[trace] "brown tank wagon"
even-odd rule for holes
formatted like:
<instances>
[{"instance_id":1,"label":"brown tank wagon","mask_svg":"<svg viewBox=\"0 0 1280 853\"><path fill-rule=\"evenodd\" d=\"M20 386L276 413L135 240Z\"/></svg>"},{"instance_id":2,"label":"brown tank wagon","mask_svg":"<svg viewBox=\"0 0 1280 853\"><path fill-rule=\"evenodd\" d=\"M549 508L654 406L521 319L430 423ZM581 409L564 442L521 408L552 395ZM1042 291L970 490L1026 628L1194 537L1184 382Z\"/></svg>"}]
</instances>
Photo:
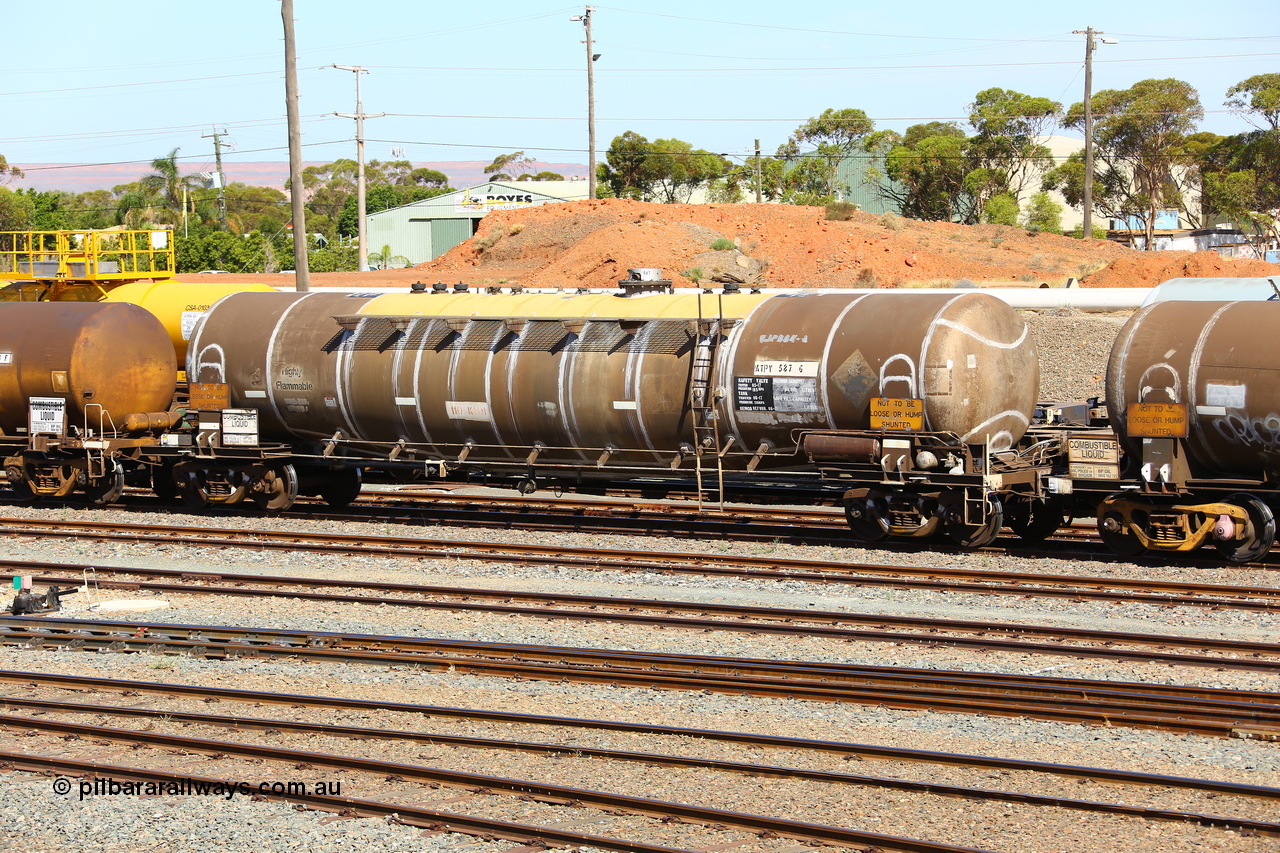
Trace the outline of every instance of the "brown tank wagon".
<instances>
[{"instance_id":1,"label":"brown tank wagon","mask_svg":"<svg viewBox=\"0 0 1280 853\"><path fill-rule=\"evenodd\" d=\"M983 454L1011 454L1029 425L1038 383L1037 359L1024 322L1008 305L985 294L664 294L445 293L400 294L236 294L216 303L191 336L187 368L192 383L226 385L230 409L255 410L260 438L309 446L321 469L301 459L276 471L282 502L310 479L338 494L354 485L331 461L350 457L414 465L439 475L461 468L517 477L526 492L544 483L623 478L676 470L723 479L768 470L817 471L821 464L873 466L877 482L891 475L890 494L906 493L927 517L879 514L861 532L868 536L930 533L948 518L971 538L977 528L994 537L987 490L1002 486L983 480ZM195 486L207 499L236 490L204 487L222 478L245 479L224 464L197 470ZM953 474L955 493L934 486L923 499L904 471ZM911 438L872 460L865 449L894 429L919 433L919 450Z\"/></svg>"},{"instance_id":2,"label":"brown tank wagon","mask_svg":"<svg viewBox=\"0 0 1280 853\"><path fill-rule=\"evenodd\" d=\"M5 471L11 482L23 484L37 495L61 496L82 487L99 503L115 499L123 488L123 468L110 456L133 433L171 426L174 419L167 414L174 394L175 358L172 344L161 322L143 308L127 304L68 302L38 303L17 302L0 304L0 438L6 449Z\"/></svg>"},{"instance_id":3,"label":"brown tank wagon","mask_svg":"<svg viewBox=\"0 0 1280 853\"><path fill-rule=\"evenodd\" d=\"M1258 558L1269 550L1275 538L1276 481L1280 476L1280 353L1269 333L1280 324L1280 302L1165 301L1140 309L1120 331L1108 362L1107 392L1115 434L1130 457L1138 488L1109 496L1097 512L1102 537L1118 552L1137 553L1147 549L1188 551L1211 541L1227 559L1240 562Z\"/></svg>"}]
</instances>

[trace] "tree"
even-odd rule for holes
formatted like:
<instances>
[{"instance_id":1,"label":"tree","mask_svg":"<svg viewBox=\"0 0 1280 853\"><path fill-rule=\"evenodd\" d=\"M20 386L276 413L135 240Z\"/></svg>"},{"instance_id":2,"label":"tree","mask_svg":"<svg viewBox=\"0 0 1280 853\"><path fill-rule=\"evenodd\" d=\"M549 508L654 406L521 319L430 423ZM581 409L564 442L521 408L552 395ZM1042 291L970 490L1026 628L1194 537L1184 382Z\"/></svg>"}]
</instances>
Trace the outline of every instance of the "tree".
<instances>
[{"instance_id":1,"label":"tree","mask_svg":"<svg viewBox=\"0 0 1280 853\"><path fill-rule=\"evenodd\" d=\"M376 270L381 269L386 269L394 267L404 267L408 266L410 262L408 258L403 256L393 254L390 245L384 245L380 251L372 252L368 254L368 261L371 267Z\"/></svg>"},{"instance_id":2,"label":"tree","mask_svg":"<svg viewBox=\"0 0 1280 853\"><path fill-rule=\"evenodd\" d=\"M1041 191L1032 195L1025 209L1021 224L1029 232L1045 232L1058 234L1062 232L1061 216L1063 209L1047 192Z\"/></svg>"},{"instance_id":3,"label":"tree","mask_svg":"<svg viewBox=\"0 0 1280 853\"><path fill-rule=\"evenodd\" d=\"M426 168L416 168L395 183L401 186L413 186L433 189L448 188L448 177L442 172Z\"/></svg>"},{"instance_id":4,"label":"tree","mask_svg":"<svg viewBox=\"0 0 1280 853\"><path fill-rule=\"evenodd\" d=\"M31 230L35 210L35 206L31 198L23 192L10 190L6 187L0 187L0 231L22 231Z\"/></svg>"},{"instance_id":5,"label":"tree","mask_svg":"<svg viewBox=\"0 0 1280 853\"><path fill-rule=\"evenodd\" d=\"M876 140L879 145L894 145L885 157L885 173L897 186L886 186L880 181L882 195L897 203L903 216L924 220L943 221L968 218L965 203L965 179L968 172L965 153L966 139L962 130L953 123L934 122L911 127L904 136L886 135Z\"/></svg>"},{"instance_id":6,"label":"tree","mask_svg":"<svg viewBox=\"0 0 1280 853\"><path fill-rule=\"evenodd\" d=\"M559 181L564 180L564 175L547 170L545 170L532 175L527 173L519 175L516 179L517 182L533 181L537 182L554 181Z\"/></svg>"},{"instance_id":7,"label":"tree","mask_svg":"<svg viewBox=\"0 0 1280 853\"><path fill-rule=\"evenodd\" d=\"M1142 213L1145 221L1146 247L1153 250L1155 212L1162 207L1186 209L1175 171L1195 165L1183 145L1203 115L1196 90L1185 82L1170 78L1142 80L1127 90L1106 90L1096 93L1091 100L1094 119L1095 179L1093 198L1100 208L1122 215ZM1070 202L1075 192L1073 169L1060 174L1057 169L1047 175L1044 189L1061 187ZM1084 128L1083 102L1072 105L1063 126L1079 129Z\"/></svg>"},{"instance_id":8,"label":"tree","mask_svg":"<svg viewBox=\"0 0 1280 853\"><path fill-rule=\"evenodd\" d=\"M1019 213L1019 206L1016 198L1008 193L999 193L989 198L982 212L982 222L1011 226L1017 225Z\"/></svg>"},{"instance_id":9,"label":"tree","mask_svg":"<svg viewBox=\"0 0 1280 853\"><path fill-rule=\"evenodd\" d=\"M534 160L526 156L524 151L517 151L510 154L498 155L493 162L483 169L485 174L490 175L490 179L495 181L512 179L512 175L520 175L532 171ZM507 174L508 169L511 174Z\"/></svg>"},{"instance_id":10,"label":"tree","mask_svg":"<svg viewBox=\"0 0 1280 853\"><path fill-rule=\"evenodd\" d=\"M24 173L15 166L10 166L4 156L0 154L0 186L6 185L16 179L24 177Z\"/></svg>"},{"instance_id":11,"label":"tree","mask_svg":"<svg viewBox=\"0 0 1280 853\"><path fill-rule=\"evenodd\" d=\"M643 174L644 166L649 150L649 143L646 138L632 131L627 131L613 139L606 153L604 163L600 164L602 179L597 183L604 183L608 185L614 197L640 199L644 192L642 188L646 181Z\"/></svg>"},{"instance_id":12,"label":"tree","mask_svg":"<svg viewBox=\"0 0 1280 853\"><path fill-rule=\"evenodd\" d=\"M228 227L232 233L241 234L257 231L273 234L284 228L291 215L287 195L272 187L246 185L242 182L232 182L225 187L224 196L226 200Z\"/></svg>"},{"instance_id":13,"label":"tree","mask_svg":"<svg viewBox=\"0 0 1280 853\"><path fill-rule=\"evenodd\" d=\"M698 186L720 177L730 168L729 160L703 149L694 149L690 143L676 139L659 139L654 141L645 160L643 174L646 185L646 193L665 203L687 203Z\"/></svg>"},{"instance_id":14,"label":"tree","mask_svg":"<svg viewBox=\"0 0 1280 853\"><path fill-rule=\"evenodd\" d=\"M1280 127L1280 72L1252 76L1228 89L1225 105L1240 114L1258 129L1277 131ZM4 159L0 156L0 166Z\"/></svg>"},{"instance_id":15,"label":"tree","mask_svg":"<svg viewBox=\"0 0 1280 853\"><path fill-rule=\"evenodd\" d=\"M831 197L848 192L848 186L838 186L837 171L841 162L863 150L866 137L873 132L874 124L863 110L851 108L839 109L827 109L819 116L809 120L794 131L787 141L778 148L777 157L795 164L797 183L805 185L808 192L820 187L825 196Z\"/></svg>"},{"instance_id":16,"label":"tree","mask_svg":"<svg viewBox=\"0 0 1280 853\"><path fill-rule=\"evenodd\" d=\"M653 200L669 203L687 202L695 188L723 176L732 166L726 158L703 149L694 149L690 143L676 139L658 139L651 143L644 137L630 130L614 138L598 173L614 197Z\"/></svg>"},{"instance_id":17,"label":"tree","mask_svg":"<svg viewBox=\"0 0 1280 853\"><path fill-rule=\"evenodd\" d=\"M976 132L967 145L970 171L966 178L966 187L974 197L975 213L980 216L987 200L1003 193L1020 199L1034 176L1048 171L1053 165L1049 149L1041 142L1056 124L1062 112L1062 105L1047 98L1029 96L1012 90L989 88L978 93L969 108L969 122Z\"/></svg>"},{"instance_id":18,"label":"tree","mask_svg":"<svg viewBox=\"0 0 1280 853\"><path fill-rule=\"evenodd\" d=\"M422 186L415 183L402 183L397 185L381 184L369 188L366 194L366 214L401 206L425 199L452 192L448 186ZM336 233L341 236L355 236L358 232L357 210L358 200L354 193L347 196L336 223Z\"/></svg>"}]
</instances>

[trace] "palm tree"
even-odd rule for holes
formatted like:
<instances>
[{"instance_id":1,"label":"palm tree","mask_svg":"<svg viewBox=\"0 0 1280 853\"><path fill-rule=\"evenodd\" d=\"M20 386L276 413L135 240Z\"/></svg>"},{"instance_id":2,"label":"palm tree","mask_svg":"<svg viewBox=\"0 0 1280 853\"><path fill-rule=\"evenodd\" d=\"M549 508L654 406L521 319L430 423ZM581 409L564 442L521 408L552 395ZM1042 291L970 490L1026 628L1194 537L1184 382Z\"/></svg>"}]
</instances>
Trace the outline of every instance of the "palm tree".
<instances>
[{"instance_id":1,"label":"palm tree","mask_svg":"<svg viewBox=\"0 0 1280 853\"><path fill-rule=\"evenodd\" d=\"M118 218L121 223L134 227L140 227L144 222L177 224L181 223L184 203L184 189L188 191L190 208L198 214L197 222L212 215L212 207L206 202L196 205L189 191L207 187L207 182L197 175L181 175L177 163L178 148L174 148L168 155L153 160L150 165L154 171L142 177L137 183L137 189L124 193L118 201Z\"/></svg>"},{"instance_id":2,"label":"palm tree","mask_svg":"<svg viewBox=\"0 0 1280 853\"><path fill-rule=\"evenodd\" d=\"M373 269L386 269L395 265L401 267L407 267L411 263L407 257L393 254L390 245L384 245L381 251L372 252L368 254L368 262Z\"/></svg>"}]
</instances>

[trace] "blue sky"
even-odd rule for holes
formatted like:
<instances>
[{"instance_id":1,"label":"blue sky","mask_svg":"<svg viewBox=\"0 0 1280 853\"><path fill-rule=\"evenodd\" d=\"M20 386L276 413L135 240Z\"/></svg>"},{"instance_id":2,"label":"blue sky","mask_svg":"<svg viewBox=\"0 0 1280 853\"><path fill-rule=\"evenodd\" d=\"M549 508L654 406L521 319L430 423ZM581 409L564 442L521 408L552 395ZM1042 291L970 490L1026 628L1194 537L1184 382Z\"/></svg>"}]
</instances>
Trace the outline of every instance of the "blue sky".
<instances>
[{"instance_id":1,"label":"blue sky","mask_svg":"<svg viewBox=\"0 0 1280 853\"><path fill-rule=\"evenodd\" d=\"M1077 4L905 3L758 2L714 3L617 0L594 11L598 151L626 129L653 139L673 136L739 159L751 153L754 138L770 153L802 122L827 108L860 107L882 128L902 129L924 120L962 120L976 92L994 85L1070 104L1082 98L1084 38L1071 32L1091 25L1120 40L1095 52L1094 89L1125 88L1144 78L1177 77L1197 87L1206 113L1202 128L1227 135L1249 127L1222 106L1226 88L1254 74L1280 71L1280 7L1258 2L1224 9L1199 2ZM213 127L226 128L235 146L226 161L286 160L282 25L278 0L221 0L217 3L117 4L64 0L51 7L22 3L6 10L0 150L12 163L144 163L177 147L188 171L210 168ZM354 111L354 74L325 67L333 63L368 67L362 81L364 110L389 116L366 121L367 158L389 159L394 145L415 162L482 160L517 149L548 162L586 162L586 75L583 25L571 21L584 7L500 0L483 3L374 0L356 5L295 0L304 159L321 162L354 155L354 122L332 114Z\"/></svg>"}]
</instances>

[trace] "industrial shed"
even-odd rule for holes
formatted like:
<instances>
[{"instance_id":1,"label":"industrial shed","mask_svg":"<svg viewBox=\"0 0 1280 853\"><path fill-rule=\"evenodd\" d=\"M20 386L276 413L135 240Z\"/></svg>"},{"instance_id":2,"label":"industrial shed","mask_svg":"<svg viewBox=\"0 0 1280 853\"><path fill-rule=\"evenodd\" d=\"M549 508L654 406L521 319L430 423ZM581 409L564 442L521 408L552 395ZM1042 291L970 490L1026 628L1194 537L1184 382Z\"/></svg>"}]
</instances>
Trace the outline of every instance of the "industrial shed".
<instances>
[{"instance_id":1,"label":"industrial shed","mask_svg":"<svg viewBox=\"0 0 1280 853\"><path fill-rule=\"evenodd\" d=\"M369 214L367 218L367 237L370 250L381 251L382 246L389 246L392 254L406 257L411 265L432 260L473 236L478 231L480 222L490 211L516 209L550 203L586 199L588 194L588 181L530 181L492 182Z\"/></svg>"}]
</instances>

